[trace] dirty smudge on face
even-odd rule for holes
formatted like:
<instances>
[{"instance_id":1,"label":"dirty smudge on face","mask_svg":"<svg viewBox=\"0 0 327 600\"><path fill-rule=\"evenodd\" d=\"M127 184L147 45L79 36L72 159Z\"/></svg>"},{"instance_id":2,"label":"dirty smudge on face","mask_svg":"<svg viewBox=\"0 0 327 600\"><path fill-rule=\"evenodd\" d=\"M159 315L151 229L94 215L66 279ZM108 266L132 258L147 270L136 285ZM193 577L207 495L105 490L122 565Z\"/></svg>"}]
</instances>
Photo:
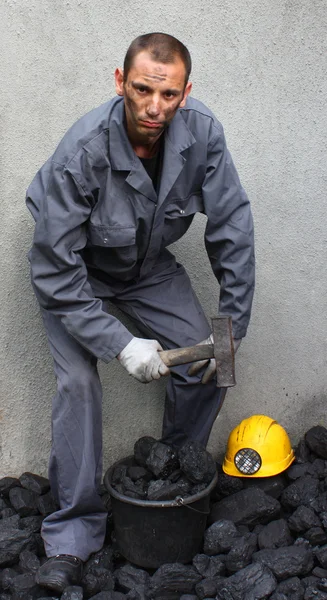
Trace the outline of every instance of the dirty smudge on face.
<instances>
[{"instance_id":1,"label":"dirty smudge on face","mask_svg":"<svg viewBox=\"0 0 327 600\"><path fill-rule=\"evenodd\" d=\"M151 80L163 81L167 79L167 72L160 63L152 70L155 72L151 73L146 73L145 77Z\"/></svg>"},{"instance_id":2,"label":"dirty smudge on face","mask_svg":"<svg viewBox=\"0 0 327 600\"><path fill-rule=\"evenodd\" d=\"M167 78L164 76L155 75L147 74L149 75L145 75L144 78L149 80L149 81L153 80L154 81L163 81Z\"/></svg>"}]
</instances>

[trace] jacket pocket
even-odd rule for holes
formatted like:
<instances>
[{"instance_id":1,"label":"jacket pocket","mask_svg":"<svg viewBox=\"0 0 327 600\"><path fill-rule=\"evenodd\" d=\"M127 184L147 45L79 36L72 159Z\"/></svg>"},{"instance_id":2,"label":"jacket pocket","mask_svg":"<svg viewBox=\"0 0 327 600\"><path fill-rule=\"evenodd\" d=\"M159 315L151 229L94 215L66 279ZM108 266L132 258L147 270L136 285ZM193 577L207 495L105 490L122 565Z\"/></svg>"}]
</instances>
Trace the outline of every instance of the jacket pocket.
<instances>
[{"instance_id":1,"label":"jacket pocket","mask_svg":"<svg viewBox=\"0 0 327 600\"><path fill-rule=\"evenodd\" d=\"M167 205L165 210L166 218L171 219L187 217L193 215L198 212L203 213L204 211L204 205L201 192L197 192L192 194L186 198L173 198Z\"/></svg>"},{"instance_id":2,"label":"jacket pocket","mask_svg":"<svg viewBox=\"0 0 327 600\"><path fill-rule=\"evenodd\" d=\"M89 263L113 277L123 280L128 279L128 275L135 266L138 259L138 251L136 243L136 228L133 226L124 227L96 226L90 223L87 230L88 242L88 249L91 253L89 258Z\"/></svg>"},{"instance_id":3,"label":"jacket pocket","mask_svg":"<svg viewBox=\"0 0 327 600\"><path fill-rule=\"evenodd\" d=\"M121 250L124 248L128 249L136 244L136 230L135 226L121 227L102 226L89 224L87 232L87 236L89 241L92 245L110 248L118 248Z\"/></svg>"}]
</instances>

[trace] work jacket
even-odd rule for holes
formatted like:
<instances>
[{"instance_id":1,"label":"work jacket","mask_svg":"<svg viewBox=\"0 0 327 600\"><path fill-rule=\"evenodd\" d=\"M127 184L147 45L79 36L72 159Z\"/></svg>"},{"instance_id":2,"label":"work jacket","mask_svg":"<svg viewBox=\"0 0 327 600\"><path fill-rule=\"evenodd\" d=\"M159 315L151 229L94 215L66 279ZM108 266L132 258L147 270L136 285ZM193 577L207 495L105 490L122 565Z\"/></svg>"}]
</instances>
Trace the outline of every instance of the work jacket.
<instances>
[{"instance_id":1,"label":"work jacket","mask_svg":"<svg viewBox=\"0 0 327 600\"><path fill-rule=\"evenodd\" d=\"M226 146L223 129L212 113L199 101L188 97L186 107L179 109L165 132L163 160L158 194L140 160L132 149L124 125L124 99L117 97L81 117L66 134L54 153L36 175L27 191L27 205L36 222L33 245L29 255L33 287L41 306L59 317L70 334L91 353L107 362L117 355L133 337L121 322L103 310L101 300L94 296L89 277L95 277L108 283L120 281L128 283L149 275L167 246L179 239L188 229L196 212L206 214L205 245L213 271L220 285L219 313L232 315L234 337L239 338L245 335L250 316L254 284L253 224L249 202Z\"/></svg>"}]
</instances>

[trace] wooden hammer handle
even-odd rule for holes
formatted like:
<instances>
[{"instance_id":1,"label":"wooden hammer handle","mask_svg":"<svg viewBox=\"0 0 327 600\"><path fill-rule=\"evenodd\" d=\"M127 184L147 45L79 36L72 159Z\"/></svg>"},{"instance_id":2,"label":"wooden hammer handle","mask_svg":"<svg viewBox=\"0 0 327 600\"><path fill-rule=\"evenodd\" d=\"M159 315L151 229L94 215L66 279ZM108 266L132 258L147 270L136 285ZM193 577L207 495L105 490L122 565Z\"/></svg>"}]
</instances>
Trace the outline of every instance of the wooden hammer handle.
<instances>
[{"instance_id":1,"label":"wooden hammer handle","mask_svg":"<svg viewBox=\"0 0 327 600\"><path fill-rule=\"evenodd\" d=\"M198 345L189 347L173 349L163 351L159 351L160 357L165 364L168 367L181 365L202 360L214 358L214 347L212 343L207 345Z\"/></svg>"}]
</instances>

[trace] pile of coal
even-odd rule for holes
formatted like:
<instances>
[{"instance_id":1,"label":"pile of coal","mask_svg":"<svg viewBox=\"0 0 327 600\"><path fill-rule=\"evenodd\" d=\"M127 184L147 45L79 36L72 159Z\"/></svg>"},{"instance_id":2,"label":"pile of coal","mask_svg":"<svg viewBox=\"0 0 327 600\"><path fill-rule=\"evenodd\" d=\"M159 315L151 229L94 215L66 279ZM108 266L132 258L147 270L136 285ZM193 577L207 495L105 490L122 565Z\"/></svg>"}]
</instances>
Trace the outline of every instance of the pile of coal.
<instances>
[{"instance_id":1,"label":"pile of coal","mask_svg":"<svg viewBox=\"0 0 327 600\"><path fill-rule=\"evenodd\" d=\"M113 471L111 479L112 486L117 492L135 499L154 501L172 500L180 496L185 497L197 494L207 487L215 475L217 466L213 458L200 443L189 440L180 448L158 441L151 437L146 436L139 439L134 446L134 455L124 462L118 465Z\"/></svg>"},{"instance_id":2,"label":"pile of coal","mask_svg":"<svg viewBox=\"0 0 327 600\"><path fill-rule=\"evenodd\" d=\"M238 478L225 475L218 464L219 476L212 497L211 510L201 550L189 564L169 563L151 571L132 564L119 555L112 539L113 524L110 514L110 499L103 485L100 492L109 511L107 533L103 549L92 555L85 565L81 585L67 588L61 595L51 594L35 584L35 571L46 559L40 531L43 518L57 508L51 496L48 479L26 472L18 479L7 477L0 481L0 600L88 600L227 600L327 600L327 430L319 425L309 430L296 449L296 461L282 474L268 478ZM145 462L150 454L141 443L137 449ZM148 465L137 463L133 467L149 470ZM156 469L160 478L162 474L159 460Z\"/></svg>"}]
</instances>

